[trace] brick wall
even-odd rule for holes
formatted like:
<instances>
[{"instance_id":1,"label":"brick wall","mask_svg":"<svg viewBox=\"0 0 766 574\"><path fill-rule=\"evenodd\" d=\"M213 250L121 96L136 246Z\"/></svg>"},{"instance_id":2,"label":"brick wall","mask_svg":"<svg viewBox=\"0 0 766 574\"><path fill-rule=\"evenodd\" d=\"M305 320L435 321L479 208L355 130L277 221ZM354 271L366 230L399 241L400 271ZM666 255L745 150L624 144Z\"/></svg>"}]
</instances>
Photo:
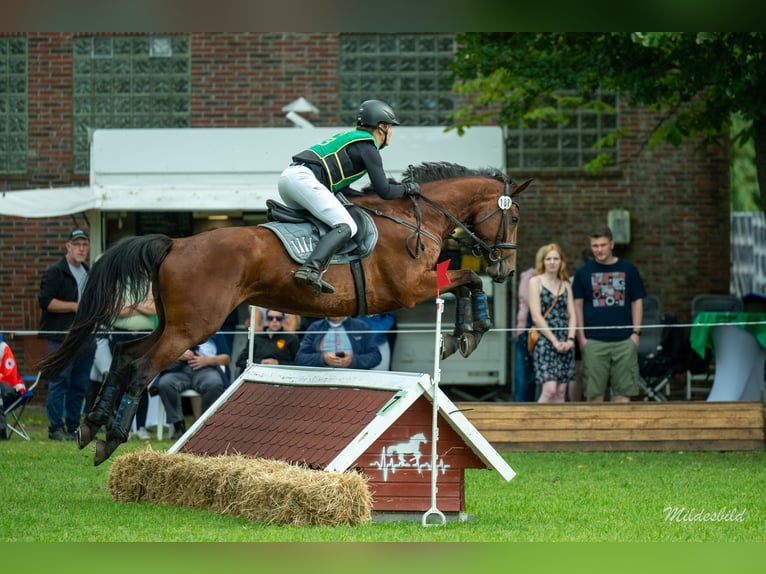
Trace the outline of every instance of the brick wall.
<instances>
[{"instance_id":1,"label":"brick wall","mask_svg":"<svg viewBox=\"0 0 766 574\"><path fill-rule=\"evenodd\" d=\"M301 96L305 97L321 110L321 117L311 118L314 125L339 125L338 94L338 35L325 33L234 33L192 34L192 108L191 120L194 127L292 127L281 108Z\"/></svg>"},{"instance_id":2,"label":"brick wall","mask_svg":"<svg viewBox=\"0 0 766 574\"><path fill-rule=\"evenodd\" d=\"M532 188L522 196L522 221L520 231L520 269L529 265L539 245L552 241L560 242L574 267L593 227L605 223L608 210L621 207L631 211L632 244L619 253L637 264L650 292L660 296L664 309L687 319L692 295L702 292L728 292L729 279L728 150L715 148L699 154L692 145L648 151L643 144L653 120L648 113L623 110L622 122L640 131L622 143L620 171L596 177L566 174L511 173L515 179L536 178ZM317 125L339 124L338 36L330 33L191 33L191 123L193 127L244 127L289 126L281 107L303 95L322 110L321 117L310 119ZM88 179L72 174L72 33L29 33L29 171L21 177L0 174L0 189L22 189L51 186L86 185ZM88 225L80 215L57 218L23 219L0 216L0 247L4 256L0 270L0 331L36 330L39 316L36 298L41 271L64 254L65 237L72 225ZM31 370L24 361L24 345L17 343L13 347L25 372Z\"/></svg>"}]
</instances>

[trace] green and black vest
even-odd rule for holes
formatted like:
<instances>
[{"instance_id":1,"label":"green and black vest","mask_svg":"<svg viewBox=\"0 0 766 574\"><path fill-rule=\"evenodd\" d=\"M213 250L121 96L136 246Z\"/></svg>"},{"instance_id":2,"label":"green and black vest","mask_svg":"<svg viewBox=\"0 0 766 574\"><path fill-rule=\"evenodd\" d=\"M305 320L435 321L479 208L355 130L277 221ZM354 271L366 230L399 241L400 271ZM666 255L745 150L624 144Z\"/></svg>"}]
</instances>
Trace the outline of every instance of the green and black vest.
<instances>
[{"instance_id":1,"label":"green and black vest","mask_svg":"<svg viewBox=\"0 0 766 574\"><path fill-rule=\"evenodd\" d=\"M354 167L346 149L348 145L358 141L369 140L378 148L378 143L374 136L365 130L353 130L337 134L315 145L293 157L293 161L301 161L322 165L329 179L331 191L335 192L361 178L366 172L365 168L354 173Z\"/></svg>"}]
</instances>

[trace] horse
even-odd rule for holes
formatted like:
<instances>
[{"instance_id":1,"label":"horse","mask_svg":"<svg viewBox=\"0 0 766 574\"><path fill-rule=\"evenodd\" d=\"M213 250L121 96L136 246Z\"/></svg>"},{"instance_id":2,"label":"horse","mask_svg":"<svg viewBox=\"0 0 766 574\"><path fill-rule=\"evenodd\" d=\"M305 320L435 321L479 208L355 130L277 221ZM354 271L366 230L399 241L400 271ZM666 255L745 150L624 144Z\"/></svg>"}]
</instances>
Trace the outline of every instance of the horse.
<instances>
[{"instance_id":1,"label":"horse","mask_svg":"<svg viewBox=\"0 0 766 574\"><path fill-rule=\"evenodd\" d=\"M330 265L325 276L336 287L335 293L313 296L310 289L293 281L292 274L298 267L274 232L263 225L220 228L180 239L157 234L123 238L105 251L92 267L72 325L59 348L42 359L39 368L49 375L60 372L80 350L88 347L99 333L108 331L126 301L144 301L151 287L158 317L156 329L145 337L116 346L111 368L95 402L75 433L80 450L95 439L94 465L104 462L128 437L140 396L153 378L188 349L217 332L231 311L244 302L306 316L355 316L364 308L369 315L409 308L437 295L437 265L444 242L459 228L463 241L472 241L472 250L483 258L487 275L500 284L515 271L519 206L515 199L532 180L517 184L498 169L471 170L456 164L441 162L411 166L402 179L420 184L420 196L384 200L375 194L349 195L348 202L371 214L380 237L372 252L362 260L365 287L360 297L350 265ZM452 269L445 271L449 282L440 292L453 292L459 301L453 335L444 338L444 359L457 349L467 357L491 325L481 278L470 269ZM105 440L95 438L101 427L106 427Z\"/></svg>"}]
</instances>

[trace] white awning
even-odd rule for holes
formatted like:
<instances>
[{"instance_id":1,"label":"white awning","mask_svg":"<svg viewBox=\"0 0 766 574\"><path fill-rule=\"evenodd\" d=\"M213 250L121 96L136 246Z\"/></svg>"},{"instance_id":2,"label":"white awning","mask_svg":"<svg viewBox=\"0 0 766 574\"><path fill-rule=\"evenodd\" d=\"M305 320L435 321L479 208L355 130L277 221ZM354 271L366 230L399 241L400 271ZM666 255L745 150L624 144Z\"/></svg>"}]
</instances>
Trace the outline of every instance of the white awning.
<instances>
[{"instance_id":1,"label":"white awning","mask_svg":"<svg viewBox=\"0 0 766 574\"><path fill-rule=\"evenodd\" d=\"M71 188L42 189L15 191L5 191L0 194L0 214L29 218L51 217L83 212L100 206L100 199L91 187L69 187Z\"/></svg>"}]
</instances>

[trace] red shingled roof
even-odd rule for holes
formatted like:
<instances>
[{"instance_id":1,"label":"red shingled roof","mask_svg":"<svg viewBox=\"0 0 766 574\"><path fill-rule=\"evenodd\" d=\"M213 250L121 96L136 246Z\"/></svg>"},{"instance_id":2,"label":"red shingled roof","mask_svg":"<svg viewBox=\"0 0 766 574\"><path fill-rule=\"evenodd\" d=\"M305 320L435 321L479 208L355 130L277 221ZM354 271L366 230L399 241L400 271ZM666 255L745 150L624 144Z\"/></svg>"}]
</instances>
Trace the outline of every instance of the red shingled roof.
<instances>
[{"instance_id":1,"label":"red shingled roof","mask_svg":"<svg viewBox=\"0 0 766 574\"><path fill-rule=\"evenodd\" d=\"M244 384L216 411L215 415L182 447L181 452L204 452L210 455L231 454L233 450L240 454L305 463L316 468L324 468L371 420L380 409L391 399L396 392L364 389L319 387L313 388L256 384Z\"/></svg>"}]
</instances>

